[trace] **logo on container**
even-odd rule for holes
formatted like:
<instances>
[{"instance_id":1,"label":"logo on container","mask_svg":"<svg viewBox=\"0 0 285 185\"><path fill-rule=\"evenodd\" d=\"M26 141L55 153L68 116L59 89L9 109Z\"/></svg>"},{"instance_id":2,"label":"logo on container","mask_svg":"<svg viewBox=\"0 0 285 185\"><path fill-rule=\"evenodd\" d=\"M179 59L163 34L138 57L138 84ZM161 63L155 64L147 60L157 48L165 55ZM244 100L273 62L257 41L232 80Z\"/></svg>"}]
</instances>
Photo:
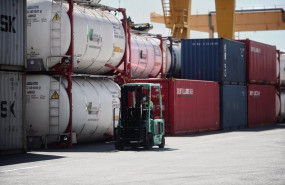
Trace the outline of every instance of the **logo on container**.
<instances>
[{"instance_id":1,"label":"logo on container","mask_svg":"<svg viewBox=\"0 0 285 185\"><path fill-rule=\"evenodd\" d=\"M12 114L14 118L15 116L16 117L14 109L15 105L15 101L1 101L0 107L1 109L1 118L2 118L12 117Z\"/></svg>"},{"instance_id":2,"label":"logo on container","mask_svg":"<svg viewBox=\"0 0 285 185\"><path fill-rule=\"evenodd\" d=\"M0 28L1 28L0 30L3 32L7 32L16 33L16 31L13 25L14 21L15 21L16 17L9 16L5 15L0 15L1 20L0 23Z\"/></svg>"},{"instance_id":3,"label":"logo on container","mask_svg":"<svg viewBox=\"0 0 285 185\"><path fill-rule=\"evenodd\" d=\"M194 95L194 89L186 88L177 88L177 95L181 97L190 97Z\"/></svg>"},{"instance_id":4,"label":"logo on container","mask_svg":"<svg viewBox=\"0 0 285 185\"><path fill-rule=\"evenodd\" d=\"M255 97L259 97L261 95L260 91L249 91L249 95Z\"/></svg>"},{"instance_id":5,"label":"logo on container","mask_svg":"<svg viewBox=\"0 0 285 185\"><path fill-rule=\"evenodd\" d=\"M260 48L252 47L251 48L251 52L260 54L261 53L261 49Z\"/></svg>"}]
</instances>

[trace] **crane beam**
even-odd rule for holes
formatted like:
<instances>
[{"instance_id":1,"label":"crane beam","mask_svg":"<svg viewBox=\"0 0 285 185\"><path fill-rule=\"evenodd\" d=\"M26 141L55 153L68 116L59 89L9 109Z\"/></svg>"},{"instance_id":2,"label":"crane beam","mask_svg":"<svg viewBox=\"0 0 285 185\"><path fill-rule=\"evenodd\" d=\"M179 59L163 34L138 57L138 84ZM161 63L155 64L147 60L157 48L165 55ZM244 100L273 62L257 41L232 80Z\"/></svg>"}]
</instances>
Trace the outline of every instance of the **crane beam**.
<instances>
[{"instance_id":1,"label":"crane beam","mask_svg":"<svg viewBox=\"0 0 285 185\"><path fill-rule=\"evenodd\" d=\"M285 22L283 22L282 17L285 17L284 16L281 11L266 11L266 9L263 10L265 11L253 12L236 12L235 15L235 26L234 31L238 32L241 31L241 32L246 31L256 31L277 30L285 30ZM189 27L191 30L205 32L213 32L210 28L209 22L209 18L211 19L211 23L213 28L214 28L214 32L217 32L217 29L216 14L212 13L210 17L209 14L191 15L191 22L189 23ZM153 22L160 23L164 24L164 17L161 15L154 12L152 12L150 18L152 23ZM172 27L167 27L170 28Z\"/></svg>"}]
</instances>

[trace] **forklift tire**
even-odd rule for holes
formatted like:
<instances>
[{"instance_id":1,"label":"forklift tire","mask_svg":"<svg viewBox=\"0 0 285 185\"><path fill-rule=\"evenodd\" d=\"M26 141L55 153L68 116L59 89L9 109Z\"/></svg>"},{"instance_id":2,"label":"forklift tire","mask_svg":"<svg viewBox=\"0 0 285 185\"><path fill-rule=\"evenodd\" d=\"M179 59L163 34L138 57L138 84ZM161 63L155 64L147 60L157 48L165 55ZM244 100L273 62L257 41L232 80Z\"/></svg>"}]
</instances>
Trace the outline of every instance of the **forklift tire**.
<instances>
[{"instance_id":1,"label":"forklift tire","mask_svg":"<svg viewBox=\"0 0 285 185\"><path fill-rule=\"evenodd\" d=\"M152 149L153 145L153 138L152 134L149 133L148 136L148 140L145 141L144 146L145 149L148 150Z\"/></svg>"},{"instance_id":2,"label":"forklift tire","mask_svg":"<svg viewBox=\"0 0 285 185\"><path fill-rule=\"evenodd\" d=\"M123 147L120 142L116 142L115 145L115 149L118 150L123 150Z\"/></svg>"},{"instance_id":3,"label":"forklift tire","mask_svg":"<svg viewBox=\"0 0 285 185\"><path fill-rule=\"evenodd\" d=\"M164 148L165 146L165 138L166 137L162 136L162 141L160 145L159 144L159 148Z\"/></svg>"}]
</instances>

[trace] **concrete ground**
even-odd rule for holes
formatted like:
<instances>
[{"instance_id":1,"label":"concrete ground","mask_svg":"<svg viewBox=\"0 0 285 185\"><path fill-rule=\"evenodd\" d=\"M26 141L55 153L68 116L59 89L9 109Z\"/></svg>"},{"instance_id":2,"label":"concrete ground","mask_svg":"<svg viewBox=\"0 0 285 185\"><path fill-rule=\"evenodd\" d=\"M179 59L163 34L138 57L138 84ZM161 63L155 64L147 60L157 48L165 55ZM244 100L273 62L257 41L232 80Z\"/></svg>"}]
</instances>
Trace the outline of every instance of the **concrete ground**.
<instances>
[{"instance_id":1,"label":"concrete ground","mask_svg":"<svg viewBox=\"0 0 285 185\"><path fill-rule=\"evenodd\" d=\"M49 150L30 152L26 154L0 157L0 185L20 184L37 185L45 184L58 185L65 184L69 185L76 184L90 184L94 185L103 184L128 184L132 185L143 184L181 184L202 185L211 184L216 185L220 184L227 185L233 184L242 185L267 185L274 184L285 185L285 124L275 126L253 129L247 129L230 132L220 132L178 137L166 137L166 149L161 149L155 148L150 151L137 150L115 151L112 143L108 143L81 145L76 145L73 149Z\"/></svg>"}]
</instances>

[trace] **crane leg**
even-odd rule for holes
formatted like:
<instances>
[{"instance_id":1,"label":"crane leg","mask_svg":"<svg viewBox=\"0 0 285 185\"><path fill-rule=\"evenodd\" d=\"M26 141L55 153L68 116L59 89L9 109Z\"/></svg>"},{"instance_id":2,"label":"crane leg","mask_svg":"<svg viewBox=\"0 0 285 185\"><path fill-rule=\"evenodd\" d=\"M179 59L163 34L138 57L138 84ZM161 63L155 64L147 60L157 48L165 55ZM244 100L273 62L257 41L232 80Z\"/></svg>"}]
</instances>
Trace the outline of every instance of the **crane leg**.
<instances>
[{"instance_id":1,"label":"crane leg","mask_svg":"<svg viewBox=\"0 0 285 185\"><path fill-rule=\"evenodd\" d=\"M234 39L234 31L235 13L235 0L215 0L216 10L217 23L217 27L218 37L221 37L229 39Z\"/></svg>"}]
</instances>

